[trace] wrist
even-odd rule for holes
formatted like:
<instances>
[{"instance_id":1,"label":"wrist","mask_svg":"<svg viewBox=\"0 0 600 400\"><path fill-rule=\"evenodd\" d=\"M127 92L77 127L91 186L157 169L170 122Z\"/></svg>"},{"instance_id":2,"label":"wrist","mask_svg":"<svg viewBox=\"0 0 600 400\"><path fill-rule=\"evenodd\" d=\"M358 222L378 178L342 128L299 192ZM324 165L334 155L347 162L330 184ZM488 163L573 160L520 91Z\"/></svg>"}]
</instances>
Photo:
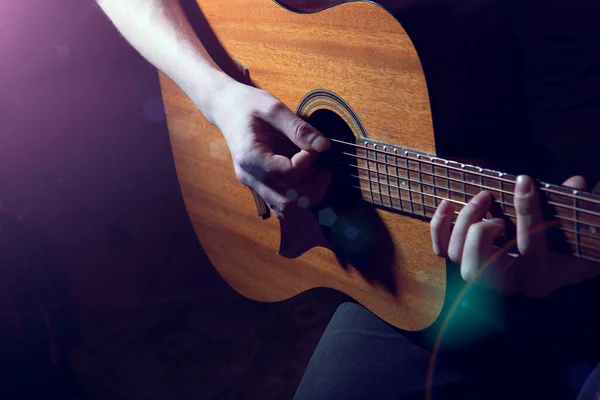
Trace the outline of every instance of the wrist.
<instances>
[{"instance_id":1,"label":"wrist","mask_svg":"<svg viewBox=\"0 0 600 400\"><path fill-rule=\"evenodd\" d=\"M207 103L208 115L205 116L211 123L221 130L225 122L230 119L235 107L239 107L239 103L236 99L239 95L239 88L245 85L234 79L229 79L222 82L211 94L210 98Z\"/></svg>"},{"instance_id":2,"label":"wrist","mask_svg":"<svg viewBox=\"0 0 600 400\"><path fill-rule=\"evenodd\" d=\"M204 84L193 87L190 97L196 106L206 119L214 125L217 125L217 116L220 112L220 109L223 108L222 101L218 101L223 98L223 93L227 87L239 83L222 71L214 71L210 78L197 80L204 83Z\"/></svg>"}]
</instances>

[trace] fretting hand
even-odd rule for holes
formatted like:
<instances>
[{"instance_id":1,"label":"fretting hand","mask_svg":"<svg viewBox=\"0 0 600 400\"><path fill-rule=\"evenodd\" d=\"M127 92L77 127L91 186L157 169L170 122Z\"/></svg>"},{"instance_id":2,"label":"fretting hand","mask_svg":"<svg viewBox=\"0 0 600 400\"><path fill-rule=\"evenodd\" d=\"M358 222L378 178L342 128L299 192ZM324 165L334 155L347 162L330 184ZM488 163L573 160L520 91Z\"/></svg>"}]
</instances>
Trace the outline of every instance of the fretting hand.
<instances>
[{"instance_id":1,"label":"fretting hand","mask_svg":"<svg viewBox=\"0 0 600 400\"><path fill-rule=\"evenodd\" d=\"M231 153L237 178L240 182L256 191L266 202L278 218L291 214L298 207L306 208L315 204L323 198L327 190L331 177L328 171L311 169L319 153L329 149L330 141L314 128L287 108L283 103L267 92L233 81L221 89L212 111L213 121L223 134ZM278 145L286 145L291 141L298 149L290 158L278 151Z\"/></svg>"},{"instance_id":2,"label":"fretting hand","mask_svg":"<svg viewBox=\"0 0 600 400\"><path fill-rule=\"evenodd\" d=\"M441 203L431 221L431 230L434 252L439 256L460 264L461 276L468 282L474 282L509 294L518 293L533 297L545 297L558 289L596 276L600 271L597 264L586 260L554 253L549 251L544 229L540 229L544 223L539 195L533 179L527 176L520 176L515 187L514 204L517 216L516 239L517 256L501 253L494 246L494 241L504 235L506 225L502 219L494 218L486 221L482 220L491 207L493 199L490 192L484 191L475 196L460 212L453 228L452 225L454 210L450 202L446 201ZM563 185L577 189L585 189L586 183L582 177L576 176L568 179ZM483 266L485 271L478 272Z\"/></svg>"}]
</instances>

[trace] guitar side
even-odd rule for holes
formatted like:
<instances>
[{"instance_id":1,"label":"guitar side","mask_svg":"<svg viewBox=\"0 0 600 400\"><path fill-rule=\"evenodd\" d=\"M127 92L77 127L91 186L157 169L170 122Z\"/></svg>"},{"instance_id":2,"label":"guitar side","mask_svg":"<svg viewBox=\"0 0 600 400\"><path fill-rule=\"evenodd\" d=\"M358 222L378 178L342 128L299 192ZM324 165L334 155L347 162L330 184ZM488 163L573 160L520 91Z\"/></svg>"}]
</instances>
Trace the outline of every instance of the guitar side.
<instances>
[{"instance_id":1,"label":"guitar side","mask_svg":"<svg viewBox=\"0 0 600 400\"><path fill-rule=\"evenodd\" d=\"M199 239L209 258L222 277L240 294L258 301L279 301L315 287L328 287L348 294L387 322L406 330L421 330L433 323L440 313L445 298L446 262L433 254L427 222L382 210L375 210L378 219L390 236L393 262L388 266L393 290L353 266L342 266L334 253L325 247L314 247L295 259L280 256L280 222L274 218L260 219L251 192L236 180L228 148L220 132L203 117L183 92L161 73L161 85L176 168L187 209ZM295 111L306 94L316 89L325 89L340 97L355 112L369 139L384 142L434 155L435 146L427 88L420 62L412 43L398 22L382 8L374 4L358 2L340 5L314 14L296 14L268 0L227 1L201 0L201 9L216 35L229 54L247 66L255 85L272 93ZM335 103L315 102L312 112L322 107L336 112Z\"/></svg>"}]
</instances>

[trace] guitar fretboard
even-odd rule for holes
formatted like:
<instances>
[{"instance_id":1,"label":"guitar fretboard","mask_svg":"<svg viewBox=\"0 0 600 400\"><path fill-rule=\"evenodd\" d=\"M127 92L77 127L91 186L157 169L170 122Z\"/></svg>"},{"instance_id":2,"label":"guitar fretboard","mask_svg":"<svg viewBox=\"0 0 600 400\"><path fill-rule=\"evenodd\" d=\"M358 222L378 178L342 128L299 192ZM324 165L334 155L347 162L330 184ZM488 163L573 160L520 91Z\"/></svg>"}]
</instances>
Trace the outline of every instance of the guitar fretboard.
<instances>
[{"instance_id":1,"label":"guitar fretboard","mask_svg":"<svg viewBox=\"0 0 600 400\"><path fill-rule=\"evenodd\" d=\"M494 206L498 206L501 213L516 224L516 211L514 207L514 195L516 176L470 165L460 163L396 147L359 139L354 149L346 148L341 153L346 156L350 166L354 168L356 180L363 199L377 206L401 212L416 217L431 219L442 200L448 200L453 204L456 217L461 210L472 198L483 190L491 192L495 199ZM564 244L568 246L568 252L572 255L600 262L600 196L589 192L574 190L567 187L540 182L539 189L543 204L550 210L549 216L562 233Z\"/></svg>"}]
</instances>

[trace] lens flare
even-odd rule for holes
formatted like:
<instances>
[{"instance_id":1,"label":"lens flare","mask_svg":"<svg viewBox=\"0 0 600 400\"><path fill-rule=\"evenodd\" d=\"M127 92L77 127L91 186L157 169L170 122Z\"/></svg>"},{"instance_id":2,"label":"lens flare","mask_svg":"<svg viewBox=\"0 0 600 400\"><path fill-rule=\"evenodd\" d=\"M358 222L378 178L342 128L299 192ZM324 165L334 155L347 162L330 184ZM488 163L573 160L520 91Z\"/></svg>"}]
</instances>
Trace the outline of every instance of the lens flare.
<instances>
[{"instance_id":1,"label":"lens flare","mask_svg":"<svg viewBox=\"0 0 600 400\"><path fill-rule=\"evenodd\" d=\"M459 308L464 304L463 299L469 290L485 270L497 260L501 256L507 253L512 249L516 247L517 242L516 238L507 243L501 248L488 260L484 263L477 273L474 280L466 284L456 297L447 315L442 324L434 344L428 368L426 380L425 400L431 400L436 357L440 349L442 339L452 317ZM551 221L540 225L530 230L530 235L538 233L558 224L558 221Z\"/></svg>"}]
</instances>

